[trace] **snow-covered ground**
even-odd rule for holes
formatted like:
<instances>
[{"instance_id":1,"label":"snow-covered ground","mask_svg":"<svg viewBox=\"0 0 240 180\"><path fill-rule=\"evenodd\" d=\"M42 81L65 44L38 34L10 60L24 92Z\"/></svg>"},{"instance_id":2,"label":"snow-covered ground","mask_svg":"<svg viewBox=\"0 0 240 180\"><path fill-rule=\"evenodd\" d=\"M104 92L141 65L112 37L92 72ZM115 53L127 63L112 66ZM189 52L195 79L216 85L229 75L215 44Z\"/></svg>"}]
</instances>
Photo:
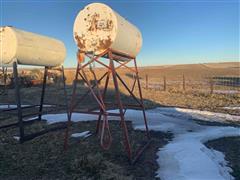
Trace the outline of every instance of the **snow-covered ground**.
<instances>
[{"instance_id":1,"label":"snow-covered ground","mask_svg":"<svg viewBox=\"0 0 240 180\"><path fill-rule=\"evenodd\" d=\"M214 90L214 93L223 94L239 94L240 92L237 90Z\"/></svg>"},{"instance_id":2,"label":"snow-covered ground","mask_svg":"<svg viewBox=\"0 0 240 180\"><path fill-rule=\"evenodd\" d=\"M17 105L13 104L0 104L0 109L4 109L2 110L7 109L17 108ZM44 104L43 107L52 107L53 105ZM21 107L27 107L32 105L21 105Z\"/></svg>"},{"instance_id":3,"label":"snow-covered ground","mask_svg":"<svg viewBox=\"0 0 240 180\"><path fill-rule=\"evenodd\" d=\"M229 174L232 170L228 166L228 162L225 161L223 153L206 147L204 143L210 140L217 139L223 137L236 136L240 136L240 128L228 126L221 127L217 126L209 126L197 124L194 119L206 121L226 122L231 121L240 122L240 116L236 116L220 113L215 113L204 111L176 108L158 108L146 111L148 120L149 128L150 129L155 131L170 132L174 134L174 138L165 146L159 149L157 163L158 161L160 167L156 176L164 180L230 180L234 178ZM126 120L131 120L135 129L144 130L144 126L142 112L137 110L129 110L125 113ZM50 114L42 116L50 124L67 120L67 114ZM96 116L76 113L73 113L72 120L76 122L79 121L87 121L96 120ZM109 119L116 120L116 116ZM117 110L113 110L110 112L117 112Z\"/></svg>"},{"instance_id":4,"label":"snow-covered ground","mask_svg":"<svg viewBox=\"0 0 240 180\"><path fill-rule=\"evenodd\" d=\"M9 104L10 105L6 104L0 104L0 109L6 109L10 108L8 109L13 108L17 108L17 105ZM28 105L23 105L20 107L26 107L30 105Z\"/></svg>"},{"instance_id":5,"label":"snow-covered ground","mask_svg":"<svg viewBox=\"0 0 240 180\"><path fill-rule=\"evenodd\" d=\"M239 122L240 124L240 116L232 115L223 113L219 113L207 111L196 110L192 109L176 108L157 108L160 113L168 116L177 117L181 118L181 117L189 119L193 119L198 120L216 122L225 122L223 123L232 122Z\"/></svg>"},{"instance_id":6,"label":"snow-covered ground","mask_svg":"<svg viewBox=\"0 0 240 180\"><path fill-rule=\"evenodd\" d=\"M14 139L18 141L20 140L20 137L18 136L13 136Z\"/></svg>"},{"instance_id":7,"label":"snow-covered ground","mask_svg":"<svg viewBox=\"0 0 240 180\"><path fill-rule=\"evenodd\" d=\"M236 110L240 110L240 107L239 106L233 107L235 106L230 106L228 107L223 107L223 109Z\"/></svg>"}]
</instances>

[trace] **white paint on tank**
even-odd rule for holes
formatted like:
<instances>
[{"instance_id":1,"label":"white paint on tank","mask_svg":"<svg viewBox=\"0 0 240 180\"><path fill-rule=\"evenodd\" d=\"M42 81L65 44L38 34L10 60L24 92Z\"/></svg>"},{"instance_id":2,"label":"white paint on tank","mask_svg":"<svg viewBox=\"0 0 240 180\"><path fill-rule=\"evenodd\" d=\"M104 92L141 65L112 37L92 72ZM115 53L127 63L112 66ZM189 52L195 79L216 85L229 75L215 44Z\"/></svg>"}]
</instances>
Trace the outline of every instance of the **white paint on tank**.
<instances>
[{"instance_id":1,"label":"white paint on tank","mask_svg":"<svg viewBox=\"0 0 240 180\"><path fill-rule=\"evenodd\" d=\"M0 27L0 66L10 66L15 60L19 64L25 65L44 66L52 66L50 67L58 66L63 64L66 56L66 49L64 45L61 41L48 37L33 33L24 31L13 27Z\"/></svg>"},{"instance_id":2,"label":"white paint on tank","mask_svg":"<svg viewBox=\"0 0 240 180\"><path fill-rule=\"evenodd\" d=\"M102 3L92 3L83 8L78 14L75 20L73 30L74 38L76 43L80 49L80 50L88 52L94 52L95 54L99 54L109 48L135 57L139 52L141 48L142 44L142 36L139 30L132 24L122 17L108 6Z\"/></svg>"}]
</instances>

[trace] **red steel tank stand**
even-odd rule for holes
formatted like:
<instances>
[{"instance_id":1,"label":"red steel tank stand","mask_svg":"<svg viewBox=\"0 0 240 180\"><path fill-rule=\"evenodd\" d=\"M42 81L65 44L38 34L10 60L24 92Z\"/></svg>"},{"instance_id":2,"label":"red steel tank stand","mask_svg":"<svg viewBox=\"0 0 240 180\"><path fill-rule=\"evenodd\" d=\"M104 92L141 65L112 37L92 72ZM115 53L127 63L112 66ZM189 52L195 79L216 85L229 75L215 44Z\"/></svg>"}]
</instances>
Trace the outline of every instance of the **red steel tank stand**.
<instances>
[{"instance_id":1,"label":"red steel tank stand","mask_svg":"<svg viewBox=\"0 0 240 180\"><path fill-rule=\"evenodd\" d=\"M40 103L39 105L33 105L25 106L23 107L21 103L20 90L20 83L19 81L17 64L15 61L13 64L14 90L15 88L15 99L17 107L15 108L11 108L11 107L4 109L0 109L0 113L9 113L13 111L17 111L18 122L5 125L1 126L0 129L6 128L13 127L17 126L19 129L20 143L22 143L29 140L34 139L34 138L47 133L53 131L66 128L66 124L57 126L53 128L51 128L34 133L25 135L24 129L25 125L28 125L34 123L35 121L39 121L42 120L43 108L44 102L44 98L46 87L47 78L48 74L48 70L60 71L62 75L63 91L64 91L65 101L64 109L66 109L67 110L67 114L69 114L68 112L67 96L65 80L64 72L64 68L63 66L59 68L49 67L45 67L42 88ZM38 112L36 113L25 114L23 113L23 109L29 109L31 108L39 108ZM37 117L35 118L30 120L26 120L32 117Z\"/></svg>"},{"instance_id":2,"label":"red steel tank stand","mask_svg":"<svg viewBox=\"0 0 240 180\"><path fill-rule=\"evenodd\" d=\"M116 116L120 117L120 124L122 128L124 136L124 145L130 162L134 164L143 152L149 145L151 141L149 133L145 109L143 101L141 88L136 60L136 58L120 52L111 49L107 49L102 53L96 56L91 53L86 53L79 50L77 54L78 63L76 71L75 78L73 85L73 89L72 96L70 104L68 123L65 135L64 147L65 151L68 147L69 131L71 124L71 118L73 112L88 114L98 115L98 118L96 128L96 134L100 134L100 144L103 149L109 149L111 145L112 139L109 127L108 120L108 116ZM146 131L147 143L138 150L135 157L133 157L132 149L130 144L127 126L125 120L124 116L127 108L137 108L141 109L143 114L145 127ZM88 94L91 94L97 103L99 107L85 110L76 110L77 105L81 103L85 99ZM125 83L117 71L119 69L123 67L127 69L134 73L134 80L133 84L131 88ZM105 102L105 98L109 83L110 75L112 75L116 98L116 104L110 103ZM119 83L120 82L137 103L138 104L123 104L120 96ZM88 91L80 97L76 96L77 84L80 77L87 86ZM108 70L98 79L91 65L95 62L105 67ZM94 84L91 84L85 72L89 65L90 67L90 72L92 72L94 79ZM112 105L116 106L119 110L120 113L108 112L108 107L112 107ZM101 92L99 84L104 78L105 80L104 88ZM139 100L134 93L135 86L137 86L139 94ZM100 60L100 58L104 58L110 61L107 64ZM134 61L134 67L128 66L128 63ZM85 57L89 57L89 61L85 63L84 62ZM114 66L116 62L117 66Z\"/></svg>"}]
</instances>

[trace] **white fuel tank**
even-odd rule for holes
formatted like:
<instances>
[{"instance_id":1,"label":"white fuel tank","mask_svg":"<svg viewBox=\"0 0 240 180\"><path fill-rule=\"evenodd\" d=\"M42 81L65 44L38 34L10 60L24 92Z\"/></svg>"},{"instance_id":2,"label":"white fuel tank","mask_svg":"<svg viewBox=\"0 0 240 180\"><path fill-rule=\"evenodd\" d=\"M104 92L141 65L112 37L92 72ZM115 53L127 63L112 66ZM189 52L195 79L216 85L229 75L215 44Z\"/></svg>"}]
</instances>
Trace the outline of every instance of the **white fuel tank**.
<instances>
[{"instance_id":1,"label":"white fuel tank","mask_svg":"<svg viewBox=\"0 0 240 180\"><path fill-rule=\"evenodd\" d=\"M66 49L64 45L61 41L48 37L33 33L24 31L13 27L0 27L0 66L10 66L15 60L19 64L25 65L48 66L52 67L62 65L65 59L66 55Z\"/></svg>"},{"instance_id":2,"label":"white fuel tank","mask_svg":"<svg viewBox=\"0 0 240 180\"><path fill-rule=\"evenodd\" d=\"M98 55L105 50L109 48L122 52L134 57L138 54L141 48L142 44L142 36L139 30L132 24L122 17L108 6L104 4L100 3L92 3L83 8L78 14L75 20L73 30L74 38L76 43L80 49L80 50L88 52L93 52Z\"/></svg>"}]
</instances>

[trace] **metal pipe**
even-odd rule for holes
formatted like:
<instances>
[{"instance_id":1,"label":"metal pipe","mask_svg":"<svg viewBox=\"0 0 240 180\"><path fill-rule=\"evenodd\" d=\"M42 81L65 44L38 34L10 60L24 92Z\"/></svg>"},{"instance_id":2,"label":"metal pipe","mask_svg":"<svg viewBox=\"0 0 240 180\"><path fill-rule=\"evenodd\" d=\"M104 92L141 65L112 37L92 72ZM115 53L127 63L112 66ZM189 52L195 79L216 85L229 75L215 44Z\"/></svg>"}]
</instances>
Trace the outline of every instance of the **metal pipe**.
<instances>
[{"instance_id":1,"label":"metal pipe","mask_svg":"<svg viewBox=\"0 0 240 180\"><path fill-rule=\"evenodd\" d=\"M18 112L18 122L19 126L20 140L21 144L23 142L24 134L24 130L22 116L21 102L20 93L19 84L18 77L18 73L17 64L15 61L13 64L13 73L14 77L15 89L15 95L16 101Z\"/></svg>"}]
</instances>

